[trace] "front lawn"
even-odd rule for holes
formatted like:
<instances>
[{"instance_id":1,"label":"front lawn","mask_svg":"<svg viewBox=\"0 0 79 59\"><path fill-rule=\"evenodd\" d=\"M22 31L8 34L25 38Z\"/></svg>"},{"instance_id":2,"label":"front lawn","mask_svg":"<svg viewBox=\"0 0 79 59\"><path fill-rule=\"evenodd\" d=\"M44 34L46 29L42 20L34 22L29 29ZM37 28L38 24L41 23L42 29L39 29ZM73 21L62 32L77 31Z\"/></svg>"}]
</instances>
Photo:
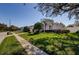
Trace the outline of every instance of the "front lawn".
<instances>
[{"instance_id":1,"label":"front lawn","mask_svg":"<svg viewBox=\"0 0 79 59\"><path fill-rule=\"evenodd\" d=\"M26 53L19 43L14 36L8 36L10 37L6 37L3 41L0 46L0 55L19 55L26 54Z\"/></svg>"},{"instance_id":2,"label":"front lawn","mask_svg":"<svg viewBox=\"0 0 79 59\"><path fill-rule=\"evenodd\" d=\"M63 34L49 33L43 33L32 35L28 33L24 33L26 34L20 34L20 36L24 38L34 45L38 47L44 51L49 54L54 54L61 55L65 54L69 55L74 54L79 54L79 35L78 35L74 33Z\"/></svg>"}]
</instances>

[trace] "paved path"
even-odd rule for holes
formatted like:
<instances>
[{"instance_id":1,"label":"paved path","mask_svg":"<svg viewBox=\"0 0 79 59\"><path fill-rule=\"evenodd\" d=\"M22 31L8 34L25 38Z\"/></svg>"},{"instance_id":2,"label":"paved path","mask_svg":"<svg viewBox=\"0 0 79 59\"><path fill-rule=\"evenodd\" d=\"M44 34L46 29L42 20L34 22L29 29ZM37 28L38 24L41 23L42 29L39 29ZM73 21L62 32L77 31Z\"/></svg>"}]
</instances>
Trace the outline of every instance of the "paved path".
<instances>
[{"instance_id":1,"label":"paved path","mask_svg":"<svg viewBox=\"0 0 79 59\"><path fill-rule=\"evenodd\" d=\"M0 45L1 43L6 36L7 36L7 32L0 32Z\"/></svg>"},{"instance_id":2,"label":"paved path","mask_svg":"<svg viewBox=\"0 0 79 59\"><path fill-rule=\"evenodd\" d=\"M27 41L18 35L14 33L13 34L20 43L27 53L29 55L47 55L47 54L38 48L31 44Z\"/></svg>"}]
</instances>

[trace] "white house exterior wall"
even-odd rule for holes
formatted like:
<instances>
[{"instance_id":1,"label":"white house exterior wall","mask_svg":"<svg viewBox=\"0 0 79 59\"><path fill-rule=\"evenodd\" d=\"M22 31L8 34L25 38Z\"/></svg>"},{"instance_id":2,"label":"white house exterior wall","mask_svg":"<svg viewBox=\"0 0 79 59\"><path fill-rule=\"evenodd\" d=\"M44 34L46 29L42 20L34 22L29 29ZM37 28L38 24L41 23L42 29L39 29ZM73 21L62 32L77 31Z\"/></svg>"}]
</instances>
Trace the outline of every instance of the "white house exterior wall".
<instances>
[{"instance_id":1,"label":"white house exterior wall","mask_svg":"<svg viewBox=\"0 0 79 59\"><path fill-rule=\"evenodd\" d=\"M59 24L54 24L52 27L52 29L57 30L59 29L64 30L64 27Z\"/></svg>"},{"instance_id":2,"label":"white house exterior wall","mask_svg":"<svg viewBox=\"0 0 79 59\"><path fill-rule=\"evenodd\" d=\"M67 30L70 30L71 33L73 33L79 30L79 25L78 27L76 26L72 27L67 27Z\"/></svg>"}]
</instances>

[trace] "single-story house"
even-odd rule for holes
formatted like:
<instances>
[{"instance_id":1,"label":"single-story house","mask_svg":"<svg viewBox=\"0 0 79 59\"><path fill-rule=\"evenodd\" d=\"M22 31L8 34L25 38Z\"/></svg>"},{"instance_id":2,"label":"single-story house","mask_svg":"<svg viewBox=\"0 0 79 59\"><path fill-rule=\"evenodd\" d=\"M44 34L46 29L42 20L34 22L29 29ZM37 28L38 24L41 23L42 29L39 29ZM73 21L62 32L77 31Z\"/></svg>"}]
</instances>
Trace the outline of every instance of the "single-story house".
<instances>
[{"instance_id":1,"label":"single-story house","mask_svg":"<svg viewBox=\"0 0 79 59\"><path fill-rule=\"evenodd\" d=\"M65 25L61 23L54 22L53 20L45 19L40 22L43 24L41 31L42 30L65 30ZM34 26L33 25L28 28L30 28L30 32L34 32L33 31Z\"/></svg>"}]
</instances>

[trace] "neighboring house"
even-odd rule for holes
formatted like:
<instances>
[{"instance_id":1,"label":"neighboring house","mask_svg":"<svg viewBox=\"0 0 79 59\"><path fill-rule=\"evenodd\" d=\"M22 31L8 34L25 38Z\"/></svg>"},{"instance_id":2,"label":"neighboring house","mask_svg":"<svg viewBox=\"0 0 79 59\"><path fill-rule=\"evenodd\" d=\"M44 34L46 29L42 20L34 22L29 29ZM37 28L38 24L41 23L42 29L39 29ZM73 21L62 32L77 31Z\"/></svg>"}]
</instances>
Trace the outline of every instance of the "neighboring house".
<instances>
[{"instance_id":1,"label":"neighboring house","mask_svg":"<svg viewBox=\"0 0 79 59\"><path fill-rule=\"evenodd\" d=\"M54 21L53 20L45 19L40 22L43 24L41 31L42 30L65 30L65 25L61 23L54 23ZM28 27L30 28L30 32L33 32L33 26Z\"/></svg>"},{"instance_id":2,"label":"neighboring house","mask_svg":"<svg viewBox=\"0 0 79 59\"><path fill-rule=\"evenodd\" d=\"M77 20L73 23L75 24L68 25L67 27L68 31L69 29L71 33L77 32L79 29L79 20Z\"/></svg>"},{"instance_id":3,"label":"neighboring house","mask_svg":"<svg viewBox=\"0 0 79 59\"><path fill-rule=\"evenodd\" d=\"M71 33L77 32L79 29L79 25L75 23L76 24L74 24L67 26L67 30L70 30Z\"/></svg>"}]
</instances>

